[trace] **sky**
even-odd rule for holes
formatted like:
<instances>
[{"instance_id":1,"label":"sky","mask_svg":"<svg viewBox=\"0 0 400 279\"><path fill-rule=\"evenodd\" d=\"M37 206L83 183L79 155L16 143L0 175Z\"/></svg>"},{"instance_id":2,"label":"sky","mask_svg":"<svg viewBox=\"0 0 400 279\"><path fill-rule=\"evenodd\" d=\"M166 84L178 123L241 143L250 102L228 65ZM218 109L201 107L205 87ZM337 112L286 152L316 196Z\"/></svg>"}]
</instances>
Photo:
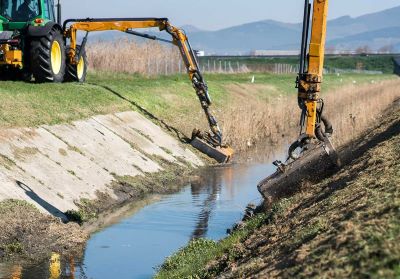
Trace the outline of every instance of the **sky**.
<instances>
[{"instance_id":1,"label":"sky","mask_svg":"<svg viewBox=\"0 0 400 279\"><path fill-rule=\"evenodd\" d=\"M62 0L63 10L63 18L110 17L168 17L175 26L192 25L205 30L216 30L245 23L269 19L292 23L297 23L302 21L302 17L304 1L300 0L211 0L149 0L145 1L131 0ZM387 9L393 7L400 6L400 0L330 0L329 20L335 18L346 15L354 17Z\"/></svg>"}]
</instances>

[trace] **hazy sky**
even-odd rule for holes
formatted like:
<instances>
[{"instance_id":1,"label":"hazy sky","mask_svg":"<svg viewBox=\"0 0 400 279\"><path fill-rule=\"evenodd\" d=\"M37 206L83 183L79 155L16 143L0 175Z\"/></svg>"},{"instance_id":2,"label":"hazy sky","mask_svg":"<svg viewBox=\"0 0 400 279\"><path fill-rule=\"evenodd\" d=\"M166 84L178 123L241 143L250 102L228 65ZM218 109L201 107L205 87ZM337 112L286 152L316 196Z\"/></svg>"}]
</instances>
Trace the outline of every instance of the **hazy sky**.
<instances>
[{"instance_id":1,"label":"hazy sky","mask_svg":"<svg viewBox=\"0 0 400 279\"><path fill-rule=\"evenodd\" d=\"M203 29L214 30L250 22L267 19L272 19L287 22L300 22L302 18L303 0L200 0L149 0L145 1L131 0L63 0L64 19L68 18L85 17L168 17L174 25L193 25ZM330 19L345 15L358 16L382 10L400 5L400 0L330 0Z\"/></svg>"}]
</instances>

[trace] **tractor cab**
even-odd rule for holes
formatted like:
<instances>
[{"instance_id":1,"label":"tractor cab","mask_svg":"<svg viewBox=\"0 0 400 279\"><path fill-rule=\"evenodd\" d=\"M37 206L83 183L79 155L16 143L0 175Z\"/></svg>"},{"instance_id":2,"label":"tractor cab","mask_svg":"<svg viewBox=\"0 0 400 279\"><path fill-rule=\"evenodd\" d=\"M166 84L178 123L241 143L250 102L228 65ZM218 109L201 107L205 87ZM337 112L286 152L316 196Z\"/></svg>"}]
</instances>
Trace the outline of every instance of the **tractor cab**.
<instances>
[{"instance_id":1,"label":"tractor cab","mask_svg":"<svg viewBox=\"0 0 400 279\"><path fill-rule=\"evenodd\" d=\"M57 18L55 12L54 0L0 0L0 78L18 78L22 75L24 79L30 80L33 76L37 82L52 81L59 82L64 79L65 69L65 43L61 23L61 9L60 0L58 0L57 11Z\"/></svg>"},{"instance_id":2,"label":"tractor cab","mask_svg":"<svg viewBox=\"0 0 400 279\"><path fill-rule=\"evenodd\" d=\"M56 21L54 5L54 0L0 0L0 19L3 23L3 31L10 31L23 28L27 26L42 26L49 22L54 22Z\"/></svg>"}]
</instances>

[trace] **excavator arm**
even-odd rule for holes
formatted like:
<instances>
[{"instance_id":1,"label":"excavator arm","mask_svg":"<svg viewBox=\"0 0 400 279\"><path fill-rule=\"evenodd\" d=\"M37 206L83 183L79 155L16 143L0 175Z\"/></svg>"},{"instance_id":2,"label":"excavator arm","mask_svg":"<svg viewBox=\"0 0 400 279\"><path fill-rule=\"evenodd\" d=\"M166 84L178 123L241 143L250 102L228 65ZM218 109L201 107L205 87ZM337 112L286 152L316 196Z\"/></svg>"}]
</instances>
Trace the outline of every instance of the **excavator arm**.
<instances>
[{"instance_id":1,"label":"excavator arm","mask_svg":"<svg viewBox=\"0 0 400 279\"><path fill-rule=\"evenodd\" d=\"M325 50L328 4L328 0L312 0L313 4L309 0L305 0L303 28L301 47L300 64L300 70L296 82L296 86L298 89L298 103L301 110L300 126L301 126L299 138L289 147L289 155L286 162L276 161L273 164L278 167L276 172L262 181L258 185L258 189L267 202L271 203L296 191L304 181L313 181L317 178L323 177L331 170L340 165L340 160L330 138L333 132L332 125L323 113L324 108L324 104L323 100L320 96L323 73ZM311 23L311 37L309 40L310 28ZM312 11L312 23L310 22L311 18ZM321 128L324 124L324 130Z\"/></svg>"},{"instance_id":2,"label":"excavator arm","mask_svg":"<svg viewBox=\"0 0 400 279\"><path fill-rule=\"evenodd\" d=\"M223 144L222 134L217 121L213 115L210 108L212 102L208 91L208 87L201 72L194 52L184 31L172 25L167 18L118 18L94 19L89 18L85 19L70 19L65 21L63 27L65 37L70 40L70 47L67 54L70 64L75 65L79 63L82 51L84 50L89 32L113 30L119 31L149 39L158 40L171 43L179 48L181 55L194 89L207 119L211 132L203 133L196 129L193 131L191 144L197 149L222 163L228 162L233 155L233 150L228 146ZM172 41L158 38L155 36L144 34L134 31L134 29L144 29L146 28L157 28L161 31L165 31L172 37ZM78 54L77 41L77 31L87 31L86 35L81 45Z\"/></svg>"},{"instance_id":3,"label":"excavator arm","mask_svg":"<svg viewBox=\"0 0 400 279\"><path fill-rule=\"evenodd\" d=\"M301 56L301 65L298 80L298 95L300 108L305 112L303 115L302 123L305 123L305 133L307 137L312 138L316 136L317 123L320 119L317 118L320 108L318 107L321 100L320 95L323 72L325 51L326 31L328 7L328 0L314 0L312 22L311 41L310 39L308 58L306 55L306 47L309 28L309 14L311 10L311 3L307 0L305 3L305 17L303 25L302 47ZM308 65L308 69L304 68Z\"/></svg>"},{"instance_id":4,"label":"excavator arm","mask_svg":"<svg viewBox=\"0 0 400 279\"><path fill-rule=\"evenodd\" d=\"M300 69L296 83L298 90L298 102L301 110L300 127L301 125L300 136L297 141L292 144L289 149L289 158L297 160L297 156L293 154L296 149L309 149L313 139L323 143L333 160L337 161L337 155L330 138L333 132L333 126L324 114L324 102L320 95L323 76L327 22L328 6L329 0L314 0L312 5L309 0L305 0L303 28L300 59ZM310 31L310 18L312 10L311 37L309 41L308 38ZM322 129L322 124L325 129Z\"/></svg>"}]
</instances>

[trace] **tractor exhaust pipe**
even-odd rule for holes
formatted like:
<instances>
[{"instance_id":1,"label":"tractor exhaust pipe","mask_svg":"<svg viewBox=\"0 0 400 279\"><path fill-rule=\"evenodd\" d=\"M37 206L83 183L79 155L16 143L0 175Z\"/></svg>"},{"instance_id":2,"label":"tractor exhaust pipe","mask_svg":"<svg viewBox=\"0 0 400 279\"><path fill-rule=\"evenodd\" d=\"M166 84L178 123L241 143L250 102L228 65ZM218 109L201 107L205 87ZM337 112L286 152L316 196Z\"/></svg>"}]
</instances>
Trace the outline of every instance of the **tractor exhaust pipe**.
<instances>
[{"instance_id":1,"label":"tractor exhaust pipe","mask_svg":"<svg viewBox=\"0 0 400 279\"><path fill-rule=\"evenodd\" d=\"M57 23L60 25L62 25L62 9L60 0L58 0L57 7Z\"/></svg>"}]
</instances>

